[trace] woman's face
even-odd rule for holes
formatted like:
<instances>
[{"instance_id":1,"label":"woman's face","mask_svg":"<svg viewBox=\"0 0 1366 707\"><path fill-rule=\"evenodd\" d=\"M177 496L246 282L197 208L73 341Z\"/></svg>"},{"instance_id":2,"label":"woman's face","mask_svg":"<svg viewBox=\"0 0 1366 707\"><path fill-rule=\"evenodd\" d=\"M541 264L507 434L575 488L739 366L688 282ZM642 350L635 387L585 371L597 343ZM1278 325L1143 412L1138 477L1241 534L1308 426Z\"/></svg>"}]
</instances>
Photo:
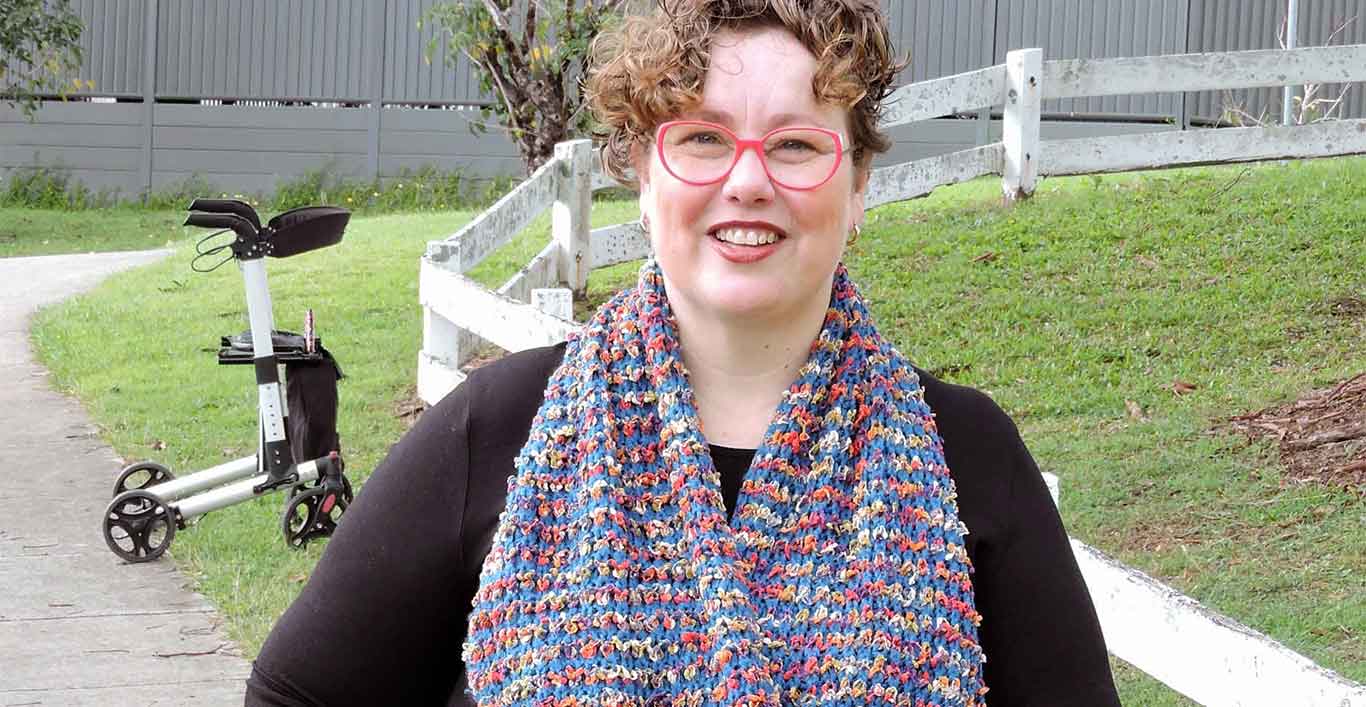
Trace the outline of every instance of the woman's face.
<instances>
[{"instance_id":1,"label":"woman's face","mask_svg":"<svg viewBox=\"0 0 1366 707\"><path fill-rule=\"evenodd\" d=\"M652 144L637 155L636 166L641 182L640 205L648 221L654 254L664 274L666 288L676 310L723 319L779 318L827 306L833 273L853 224L862 222L864 180L859 178L847 151L832 179L812 191L796 191L773 184L754 150L745 150L727 178L706 186L688 185L665 171ZM721 32L712 43L710 68L705 79L701 105L678 118L718 123L747 140L781 127L821 127L841 133L846 149L850 146L847 111L837 106L818 103L811 87L817 59L788 32L774 27L742 32ZM777 242L762 247L723 242L718 236L734 236L737 230L777 234Z\"/></svg>"}]
</instances>

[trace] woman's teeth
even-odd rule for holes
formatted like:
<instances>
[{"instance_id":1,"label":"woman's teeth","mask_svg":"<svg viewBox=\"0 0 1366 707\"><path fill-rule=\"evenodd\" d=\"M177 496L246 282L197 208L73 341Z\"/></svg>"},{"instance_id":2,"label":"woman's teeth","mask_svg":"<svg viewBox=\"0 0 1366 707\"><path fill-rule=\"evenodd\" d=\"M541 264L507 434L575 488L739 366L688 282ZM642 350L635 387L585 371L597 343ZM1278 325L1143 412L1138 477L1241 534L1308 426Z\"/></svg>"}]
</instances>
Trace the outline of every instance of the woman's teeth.
<instances>
[{"instance_id":1,"label":"woman's teeth","mask_svg":"<svg viewBox=\"0 0 1366 707\"><path fill-rule=\"evenodd\" d=\"M719 240L734 244L755 246L773 243L778 240L777 234L766 230L756 230L727 228L718 230L713 236Z\"/></svg>"}]
</instances>

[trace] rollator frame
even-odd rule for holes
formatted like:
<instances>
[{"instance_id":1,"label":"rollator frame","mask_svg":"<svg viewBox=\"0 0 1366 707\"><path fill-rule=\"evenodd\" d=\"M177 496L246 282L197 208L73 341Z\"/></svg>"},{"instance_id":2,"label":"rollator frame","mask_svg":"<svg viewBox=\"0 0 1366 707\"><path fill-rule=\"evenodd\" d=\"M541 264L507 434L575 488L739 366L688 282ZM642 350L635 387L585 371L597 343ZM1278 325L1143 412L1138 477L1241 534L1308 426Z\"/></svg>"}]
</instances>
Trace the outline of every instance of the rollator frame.
<instances>
[{"instance_id":1,"label":"rollator frame","mask_svg":"<svg viewBox=\"0 0 1366 707\"><path fill-rule=\"evenodd\" d=\"M289 439L289 405L281 385L275 337L290 341L291 334L276 331L265 266L265 257L286 257L340 243L350 213L344 209L322 206L305 207L281 213L263 227L254 209L244 201L221 199L195 199L184 225L229 230L235 234L229 259L236 260L244 278L251 337L252 361L258 394L258 452L176 479L164 465L146 461L125 466L114 483L114 497L105 512L103 527L106 542L115 554L132 563L155 560L167 550L177 531L201 515L288 488L281 526L289 546L299 548L316 538L330 535L353 496L339 450L314 459L295 460ZM311 309L304 339L308 355L322 349L313 336ZM210 255L223 249L223 245L198 255ZM327 354L325 363L335 366Z\"/></svg>"}]
</instances>

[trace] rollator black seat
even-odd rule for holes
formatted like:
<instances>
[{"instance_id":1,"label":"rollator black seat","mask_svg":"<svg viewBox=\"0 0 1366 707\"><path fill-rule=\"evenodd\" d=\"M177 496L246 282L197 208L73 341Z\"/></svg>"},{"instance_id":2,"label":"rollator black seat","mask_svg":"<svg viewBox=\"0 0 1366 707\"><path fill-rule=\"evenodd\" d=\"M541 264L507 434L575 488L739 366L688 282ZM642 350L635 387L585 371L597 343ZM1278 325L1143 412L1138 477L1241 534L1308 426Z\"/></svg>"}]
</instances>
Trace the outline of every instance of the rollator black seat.
<instances>
[{"instance_id":1,"label":"rollator black seat","mask_svg":"<svg viewBox=\"0 0 1366 707\"><path fill-rule=\"evenodd\" d=\"M342 240L344 230L349 220L350 212L342 208L327 206L305 206L281 213L268 221L267 227L273 230L268 239L270 246L268 253L271 257L284 258L336 244Z\"/></svg>"},{"instance_id":2,"label":"rollator black seat","mask_svg":"<svg viewBox=\"0 0 1366 707\"><path fill-rule=\"evenodd\" d=\"M234 255L240 259L264 256L283 258L326 247L340 242L351 213L344 208L329 206L304 206L278 214L263 227L259 223L259 216L250 205L239 200L217 199L196 199L189 207L191 211L185 225L211 228L230 229L236 233L237 239L232 246Z\"/></svg>"}]
</instances>

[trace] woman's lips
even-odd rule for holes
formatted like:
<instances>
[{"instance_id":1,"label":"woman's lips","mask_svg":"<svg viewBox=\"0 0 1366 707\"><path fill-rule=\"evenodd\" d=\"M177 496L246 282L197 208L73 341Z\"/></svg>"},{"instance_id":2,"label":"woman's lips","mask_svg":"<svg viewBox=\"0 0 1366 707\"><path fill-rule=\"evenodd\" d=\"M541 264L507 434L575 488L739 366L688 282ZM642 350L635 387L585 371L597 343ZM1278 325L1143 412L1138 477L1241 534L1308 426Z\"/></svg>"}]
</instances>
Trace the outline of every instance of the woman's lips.
<instances>
[{"instance_id":1,"label":"woman's lips","mask_svg":"<svg viewBox=\"0 0 1366 707\"><path fill-rule=\"evenodd\" d=\"M767 257L776 251L785 239L780 237L776 242L763 245L741 245L720 240L714 236L707 236L713 248L720 256L733 263L742 264L754 263Z\"/></svg>"}]
</instances>

